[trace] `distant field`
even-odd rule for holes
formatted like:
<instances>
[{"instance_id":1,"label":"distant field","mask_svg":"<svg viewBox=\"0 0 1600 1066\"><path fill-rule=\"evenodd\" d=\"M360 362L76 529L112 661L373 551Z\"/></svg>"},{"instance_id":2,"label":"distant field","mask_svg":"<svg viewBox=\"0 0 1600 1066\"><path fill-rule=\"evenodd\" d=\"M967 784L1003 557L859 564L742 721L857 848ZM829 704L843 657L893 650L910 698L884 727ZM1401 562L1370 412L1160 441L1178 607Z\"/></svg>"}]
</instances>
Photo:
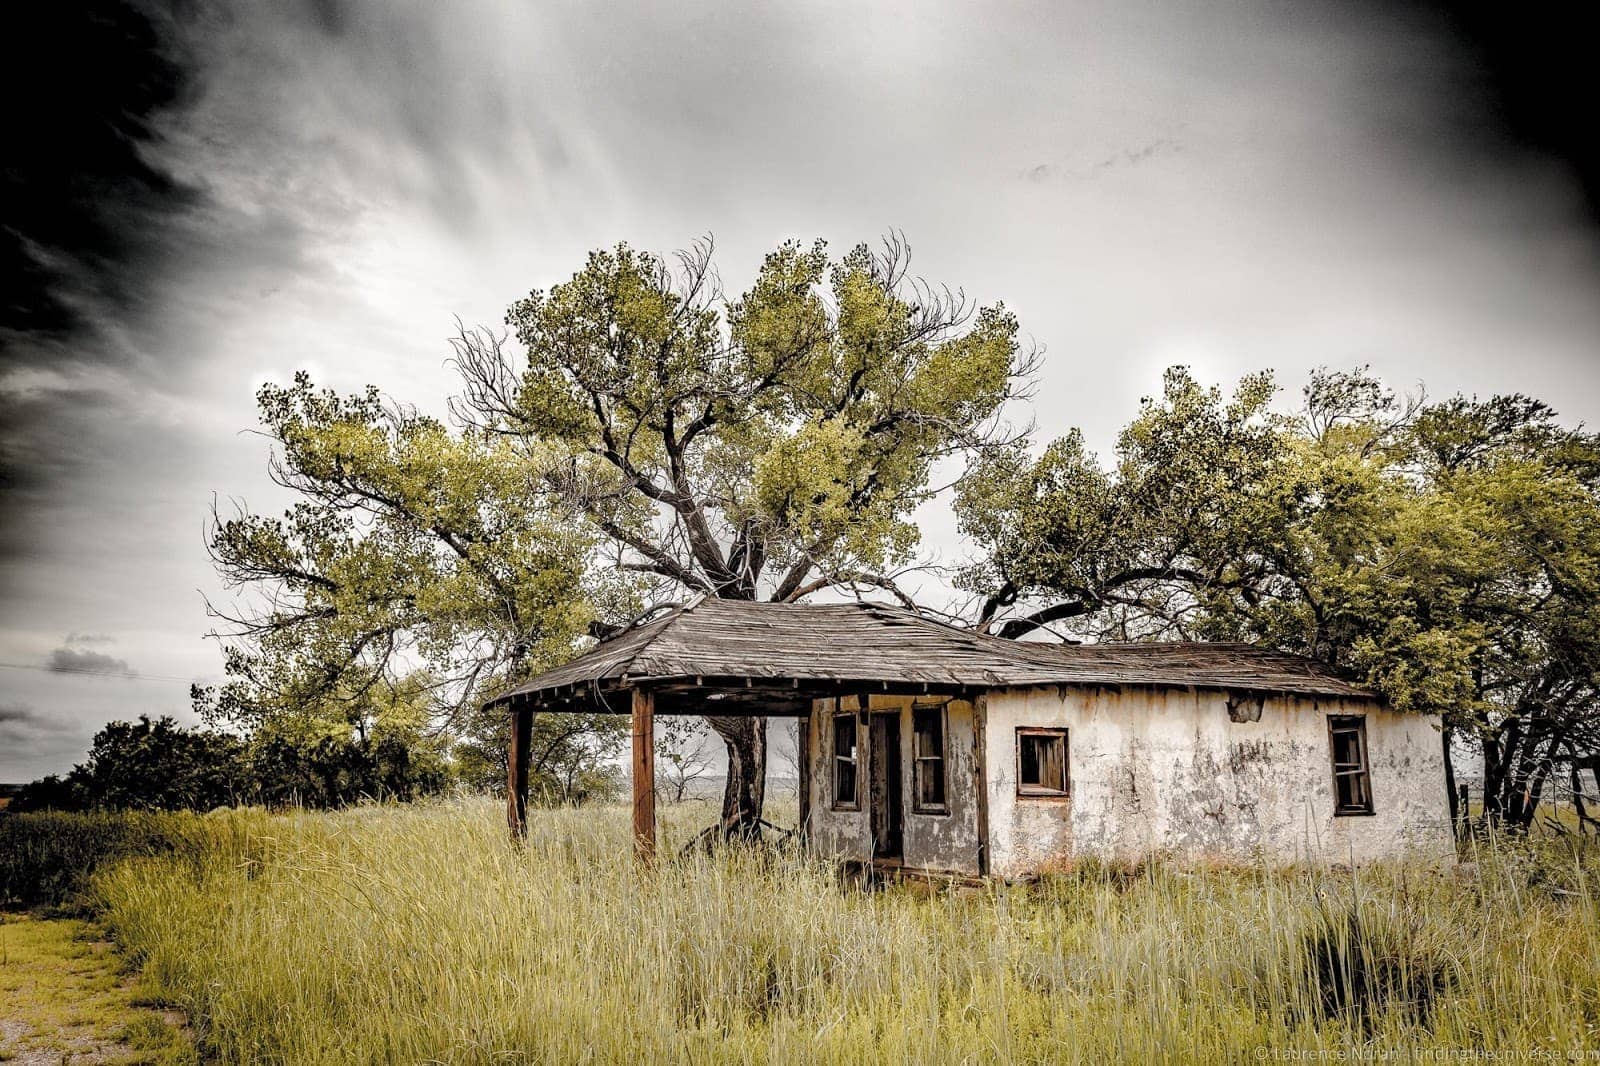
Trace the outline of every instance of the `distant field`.
<instances>
[{"instance_id":1,"label":"distant field","mask_svg":"<svg viewBox=\"0 0 1600 1066\"><path fill-rule=\"evenodd\" d=\"M1559 1057L1600 1048L1600 856L1551 844L1496 849L1465 870L1418 865L1361 871L1081 867L1039 885L944 891L910 885L871 892L840 882L830 866L795 855L746 852L666 860L646 874L630 864L627 815L621 808L536 811L526 847L509 845L496 802L473 800L414 807L275 816L242 811L175 820L176 850L109 862L94 878L91 899L156 996L188 1012L203 1052L224 1062L1051 1062L1178 1061L1396 1061L1398 1054L1550 1051ZM665 808L664 855L708 818L703 804Z\"/></svg>"}]
</instances>

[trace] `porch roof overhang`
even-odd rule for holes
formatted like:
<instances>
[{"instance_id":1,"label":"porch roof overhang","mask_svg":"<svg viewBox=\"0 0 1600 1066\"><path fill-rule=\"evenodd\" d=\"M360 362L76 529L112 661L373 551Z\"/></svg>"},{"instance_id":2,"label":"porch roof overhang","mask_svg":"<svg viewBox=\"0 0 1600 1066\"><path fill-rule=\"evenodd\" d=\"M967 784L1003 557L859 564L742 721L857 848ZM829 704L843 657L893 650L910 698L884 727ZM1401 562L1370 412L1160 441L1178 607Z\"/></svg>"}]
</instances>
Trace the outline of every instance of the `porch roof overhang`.
<instances>
[{"instance_id":1,"label":"porch roof overhang","mask_svg":"<svg viewBox=\"0 0 1600 1066\"><path fill-rule=\"evenodd\" d=\"M960 695L993 688L1056 685L1129 685L1193 687L1257 693L1371 699L1376 696L1314 660L1246 645L1194 643L1066 645L1011 641L947 625L902 608L873 603L791 604L703 599L636 627L490 701L508 708L629 712L631 690L651 690L659 714L766 715L805 714L814 698L881 692Z\"/></svg>"}]
</instances>

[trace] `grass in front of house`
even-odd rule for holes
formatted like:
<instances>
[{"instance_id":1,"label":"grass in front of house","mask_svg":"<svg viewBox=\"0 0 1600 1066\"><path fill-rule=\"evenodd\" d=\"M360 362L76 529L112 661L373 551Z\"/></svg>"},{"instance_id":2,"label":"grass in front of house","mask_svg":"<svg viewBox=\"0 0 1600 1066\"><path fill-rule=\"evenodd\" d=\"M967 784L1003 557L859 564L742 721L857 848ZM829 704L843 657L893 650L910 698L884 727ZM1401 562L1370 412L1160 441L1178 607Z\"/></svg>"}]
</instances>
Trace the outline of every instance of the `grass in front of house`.
<instances>
[{"instance_id":1,"label":"grass in front of house","mask_svg":"<svg viewBox=\"0 0 1600 1066\"><path fill-rule=\"evenodd\" d=\"M828 863L795 854L730 850L713 857L670 858L707 813L696 806L664 810L662 862L648 872L631 864L627 811L608 807L534 812L526 846L508 844L498 804L479 800L274 817L252 811L209 816L214 849L121 860L97 873L94 886L111 932L162 996L190 1011L204 1051L226 1062L966 1062L1241 1061L1290 1052L1345 1055L1537 1051L1559 1054L1600 1049L1600 862L1591 850L1517 846L1487 850L1473 869L1411 863L1363 870L1196 868L1154 863L1132 869L1090 864L1035 885L933 893L908 887L867 893L841 884Z\"/></svg>"},{"instance_id":2,"label":"grass in front of house","mask_svg":"<svg viewBox=\"0 0 1600 1066\"><path fill-rule=\"evenodd\" d=\"M196 1062L195 1052L184 1031L142 1001L133 986L120 971L117 957L92 925L76 919L0 913L0 1061L174 1064Z\"/></svg>"}]
</instances>

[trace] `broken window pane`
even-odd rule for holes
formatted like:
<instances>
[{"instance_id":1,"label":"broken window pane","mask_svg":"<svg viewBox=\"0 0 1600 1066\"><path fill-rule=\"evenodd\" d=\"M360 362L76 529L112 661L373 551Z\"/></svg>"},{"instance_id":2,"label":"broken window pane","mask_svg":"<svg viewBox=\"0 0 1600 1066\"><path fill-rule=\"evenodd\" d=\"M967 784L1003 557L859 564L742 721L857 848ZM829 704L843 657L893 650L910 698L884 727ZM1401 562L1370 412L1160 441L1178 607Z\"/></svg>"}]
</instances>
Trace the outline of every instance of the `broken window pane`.
<instances>
[{"instance_id":1,"label":"broken window pane","mask_svg":"<svg viewBox=\"0 0 1600 1066\"><path fill-rule=\"evenodd\" d=\"M944 706L913 707L914 759L914 808L919 811L945 812L946 806L945 740Z\"/></svg>"},{"instance_id":2,"label":"broken window pane","mask_svg":"<svg viewBox=\"0 0 1600 1066\"><path fill-rule=\"evenodd\" d=\"M1329 716L1330 749L1334 788L1335 814L1370 814L1373 810L1364 716Z\"/></svg>"},{"instance_id":3,"label":"broken window pane","mask_svg":"<svg viewBox=\"0 0 1600 1066\"><path fill-rule=\"evenodd\" d=\"M1065 795L1068 791L1067 758L1067 730L1019 728L1017 732L1018 770L1018 792L1022 795Z\"/></svg>"},{"instance_id":4,"label":"broken window pane","mask_svg":"<svg viewBox=\"0 0 1600 1066\"><path fill-rule=\"evenodd\" d=\"M856 806L858 802L857 783L857 728L856 717L853 712L835 714L833 721L834 784L834 805L843 807Z\"/></svg>"}]
</instances>

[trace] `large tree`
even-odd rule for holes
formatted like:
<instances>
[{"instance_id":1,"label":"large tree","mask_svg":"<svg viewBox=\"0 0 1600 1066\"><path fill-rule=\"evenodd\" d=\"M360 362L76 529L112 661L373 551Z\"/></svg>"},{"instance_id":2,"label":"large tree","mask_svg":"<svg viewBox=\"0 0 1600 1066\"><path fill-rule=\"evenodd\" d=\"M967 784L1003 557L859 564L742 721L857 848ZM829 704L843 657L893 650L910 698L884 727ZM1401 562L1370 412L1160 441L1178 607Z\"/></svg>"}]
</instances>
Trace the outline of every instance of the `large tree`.
<instances>
[{"instance_id":1,"label":"large tree","mask_svg":"<svg viewBox=\"0 0 1600 1066\"><path fill-rule=\"evenodd\" d=\"M472 733L483 697L576 654L598 614L627 613L635 592L595 565L594 533L553 507L540 465L499 437L457 428L384 401L375 388L347 398L316 387L303 372L288 386L267 385L257 394L265 434L275 447L270 473L297 501L277 518L239 511L214 521L208 542L219 572L238 597L211 609L224 622L227 680L218 690L195 693L206 717L250 730L298 725L362 735L377 717L373 709L401 704L424 707L432 729ZM559 715L539 723L550 739L552 791L560 793L559 782L596 768L618 746L621 726L610 715ZM471 766L494 762L494 752L472 751Z\"/></svg>"},{"instance_id":2,"label":"large tree","mask_svg":"<svg viewBox=\"0 0 1600 1066\"><path fill-rule=\"evenodd\" d=\"M1284 536L1285 513L1277 482L1287 460L1285 420L1268 410L1274 387L1268 374L1246 378L1229 402L1216 389L1202 386L1182 367L1167 372L1161 399L1145 399L1138 415L1118 436L1116 464L1106 468L1075 429L1033 457L1024 446L992 450L981 457L961 483L955 507L960 526L979 549L974 563L958 575L958 583L979 596L974 610L979 628L1013 639L1052 627L1081 639L1192 638L1199 611L1211 596L1232 590L1250 594Z\"/></svg>"},{"instance_id":3,"label":"large tree","mask_svg":"<svg viewBox=\"0 0 1600 1066\"><path fill-rule=\"evenodd\" d=\"M467 388L455 410L468 425L524 455L523 469L540 470L552 495L585 517L588 529L609 542L616 568L652 579L654 599L669 602L691 595L792 602L827 588L872 589L905 598L894 573L910 559L918 536L909 514L932 494L931 476L939 460L996 447L1012 439L997 417L1031 370L1031 354L1019 349L1017 321L1001 306L974 308L960 295L910 278L906 245L892 238L878 255L863 245L832 261L821 244L786 243L766 257L748 291L729 301L720 290L708 243L668 261L624 246L596 252L572 279L516 303L507 318L516 342L486 330L464 331L457 340L457 361ZM728 748L729 767L721 828L746 833L757 825L763 802L765 719L710 716L708 720Z\"/></svg>"},{"instance_id":4,"label":"large tree","mask_svg":"<svg viewBox=\"0 0 1600 1066\"><path fill-rule=\"evenodd\" d=\"M472 709L484 698L660 607L697 595L792 602L830 588L910 598L895 582L918 543L910 512L932 496L936 466L1015 441L1000 414L1033 369L1012 315L909 277L906 245L893 237L877 255L862 246L832 261L822 245L785 244L766 257L749 290L731 301L720 291L707 243L669 261L622 246L594 253L572 279L518 301L507 315L511 333L462 329L454 346L465 390L451 402L455 427L383 401L375 388L348 398L315 387L306 376L260 391L262 422L277 451L272 474L300 500L278 519L242 513L216 521L210 543L220 571L242 598L216 610L227 621L229 682L203 703L234 722L361 705L372 688L422 676L438 720L469 735L473 767L492 775L499 755ZM764 719L709 717L730 755L721 830L747 834L760 824L765 771ZM606 754L618 725L604 716L542 716L536 727L552 753Z\"/></svg>"},{"instance_id":5,"label":"large tree","mask_svg":"<svg viewBox=\"0 0 1600 1066\"><path fill-rule=\"evenodd\" d=\"M1268 379L1246 378L1230 401L1176 369L1120 437L1116 464L1107 470L1071 435L1035 459L1022 452L997 453L979 465L962 489L957 511L981 552L962 580L982 597L982 625L1011 637L1054 626L1070 637L1244 639L1316 656L1363 676L1397 707L1441 714L1449 753L1453 737L1482 749L1486 817L1519 827L1529 825L1552 772L1600 751L1600 445L1592 435L1560 426L1546 405L1522 396L1428 402L1398 397L1365 373L1314 374L1294 415L1273 413Z\"/></svg>"}]
</instances>

